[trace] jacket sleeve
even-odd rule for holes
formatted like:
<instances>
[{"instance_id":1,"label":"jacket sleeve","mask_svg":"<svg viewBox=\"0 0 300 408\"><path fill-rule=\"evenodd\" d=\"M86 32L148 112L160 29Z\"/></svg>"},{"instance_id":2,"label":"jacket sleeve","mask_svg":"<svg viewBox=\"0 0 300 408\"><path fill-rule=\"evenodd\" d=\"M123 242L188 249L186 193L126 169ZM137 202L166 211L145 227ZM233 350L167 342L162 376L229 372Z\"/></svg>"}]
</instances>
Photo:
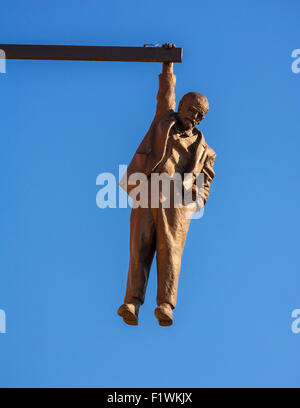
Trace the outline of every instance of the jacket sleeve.
<instances>
[{"instance_id":1,"label":"jacket sleeve","mask_svg":"<svg viewBox=\"0 0 300 408\"><path fill-rule=\"evenodd\" d=\"M200 208L204 207L206 203L209 196L210 188L212 182L215 176L215 173L213 168L216 156L216 154L210 147L209 149L210 151L206 158L202 171L203 176L204 174L204 179L203 190L201 187L202 193L197 190L197 188L196 179L192 187L193 195L193 199L196 200L199 207Z\"/></svg>"},{"instance_id":2,"label":"jacket sleeve","mask_svg":"<svg viewBox=\"0 0 300 408\"><path fill-rule=\"evenodd\" d=\"M176 105L175 100L175 93L176 75L169 73L161 73L159 76L159 89L157 95L157 99L156 112L154 120L158 120L167 113L175 110Z\"/></svg>"},{"instance_id":3,"label":"jacket sleeve","mask_svg":"<svg viewBox=\"0 0 300 408\"><path fill-rule=\"evenodd\" d=\"M215 173L213 168L216 156L215 152L212 153L212 154L208 156L206 160L203 168L204 178L204 204L206 204L206 202L209 196L210 188L212 181L215 177Z\"/></svg>"}]
</instances>

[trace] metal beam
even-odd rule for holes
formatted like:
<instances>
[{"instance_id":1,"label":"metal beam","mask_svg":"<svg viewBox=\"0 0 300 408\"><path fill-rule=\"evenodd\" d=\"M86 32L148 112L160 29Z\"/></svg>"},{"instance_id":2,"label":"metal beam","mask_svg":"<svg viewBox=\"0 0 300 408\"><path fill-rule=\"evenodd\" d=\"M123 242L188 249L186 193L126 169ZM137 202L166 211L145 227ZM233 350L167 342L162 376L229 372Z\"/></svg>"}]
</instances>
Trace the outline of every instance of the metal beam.
<instances>
[{"instance_id":1,"label":"metal beam","mask_svg":"<svg viewBox=\"0 0 300 408\"><path fill-rule=\"evenodd\" d=\"M6 44L0 44L0 50L4 50L7 59L51 60L68 60L91 61L122 61L145 62L182 62L182 48L172 48L168 49L160 47L130 47L108 46L81 46L59 45L40 45Z\"/></svg>"}]
</instances>

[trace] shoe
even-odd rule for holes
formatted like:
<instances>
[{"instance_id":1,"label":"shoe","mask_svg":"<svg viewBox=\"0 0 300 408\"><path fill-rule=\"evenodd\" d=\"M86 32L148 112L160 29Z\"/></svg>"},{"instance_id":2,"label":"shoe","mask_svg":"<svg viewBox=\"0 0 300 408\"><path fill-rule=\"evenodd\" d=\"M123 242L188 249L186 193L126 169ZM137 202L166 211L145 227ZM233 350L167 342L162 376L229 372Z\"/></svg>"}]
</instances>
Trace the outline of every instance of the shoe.
<instances>
[{"instance_id":1,"label":"shoe","mask_svg":"<svg viewBox=\"0 0 300 408\"><path fill-rule=\"evenodd\" d=\"M164 303L162 304L156 308L154 313L156 318L158 319L158 322L160 326L169 326L173 324L173 311L171 307L168 303Z\"/></svg>"},{"instance_id":2,"label":"shoe","mask_svg":"<svg viewBox=\"0 0 300 408\"><path fill-rule=\"evenodd\" d=\"M126 303L122 305L121 305L118 310L118 315L122 317L124 322L129 325L138 325L138 320L139 304L131 303Z\"/></svg>"}]
</instances>

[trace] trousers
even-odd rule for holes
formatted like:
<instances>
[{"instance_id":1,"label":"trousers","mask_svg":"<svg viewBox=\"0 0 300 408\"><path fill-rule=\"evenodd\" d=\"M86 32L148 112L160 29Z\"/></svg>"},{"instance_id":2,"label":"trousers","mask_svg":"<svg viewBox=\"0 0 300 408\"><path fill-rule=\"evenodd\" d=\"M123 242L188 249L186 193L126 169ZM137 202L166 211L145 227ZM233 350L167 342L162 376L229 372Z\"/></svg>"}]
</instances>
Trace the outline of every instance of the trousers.
<instances>
[{"instance_id":1,"label":"trousers","mask_svg":"<svg viewBox=\"0 0 300 408\"><path fill-rule=\"evenodd\" d=\"M186 207L174 208L171 204L170 208L163 208L160 202L159 208L151 208L150 204L147 208L138 207L131 210L130 223L130 257L125 297L123 303L138 303L143 305L151 266L156 251L157 275L157 296L156 300L158 306L164 303L168 303L173 309L176 307L178 283L181 266L181 260L191 219L186 216L188 211Z\"/></svg>"}]
</instances>

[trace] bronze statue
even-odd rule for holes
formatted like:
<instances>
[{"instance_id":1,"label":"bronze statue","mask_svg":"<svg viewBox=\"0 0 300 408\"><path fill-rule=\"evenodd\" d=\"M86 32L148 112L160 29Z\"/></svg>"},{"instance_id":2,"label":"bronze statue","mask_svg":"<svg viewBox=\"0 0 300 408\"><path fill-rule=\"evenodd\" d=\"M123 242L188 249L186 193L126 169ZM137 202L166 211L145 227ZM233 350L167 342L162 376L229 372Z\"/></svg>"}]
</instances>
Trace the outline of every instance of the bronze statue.
<instances>
[{"instance_id":1,"label":"bronze statue","mask_svg":"<svg viewBox=\"0 0 300 408\"><path fill-rule=\"evenodd\" d=\"M129 195L136 186L128 183L129 177L135 173L143 173L149 180L152 173L166 173L171 175L176 172L181 174L192 173L194 177L192 186L193 192L196 187L196 175L204 173L204 196L200 207L204 206L209 195L210 186L215 174L213 168L216 154L207 144L201 131L195 127L203 120L209 109L209 105L205 96L195 92L189 92L181 98L178 109L175 113L175 87L176 77L173 73L173 63L163 62L163 71L159 76L159 88L157 96L156 113L149 130L139 146L120 184ZM157 267L157 307L154 312L160 326L170 326L173 322L173 310L176 306L177 290L182 255L190 222L190 218L186 216L187 206L165 208L161 205L157 208L151 208L151 181L149 186L149 206L132 208L130 220L130 260L124 304L119 307L118 313L128 325L138 325L139 307L143 304L150 270L154 254L156 251ZM170 49L176 45L167 43L162 46Z\"/></svg>"}]
</instances>

